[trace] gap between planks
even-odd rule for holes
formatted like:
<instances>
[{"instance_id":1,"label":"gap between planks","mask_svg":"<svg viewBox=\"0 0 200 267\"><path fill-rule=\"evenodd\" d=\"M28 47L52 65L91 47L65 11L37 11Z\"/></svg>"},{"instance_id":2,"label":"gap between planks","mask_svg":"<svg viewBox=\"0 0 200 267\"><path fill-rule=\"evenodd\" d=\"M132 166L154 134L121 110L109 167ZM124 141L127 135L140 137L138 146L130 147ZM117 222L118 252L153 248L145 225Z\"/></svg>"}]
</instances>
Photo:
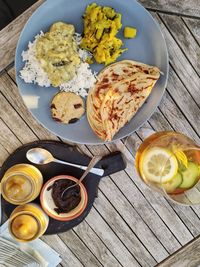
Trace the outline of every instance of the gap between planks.
<instances>
[{"instance_id":1,"label":"gap between planks","mask_svg":"<svg viewBox=\"0 0 200 267\"><path fill-rule=\"evenodd\" d=\"M156 266L159 267L177 267L181 266L182 267L199 266L200 264L200 236L197 236L195 239L190 242L173 254Z\"/></svg>"},{"instance_id":2,"label":"gap between planks","mask_svg":"<svg viewBox=\"0 0 200 267\"><path fill-rule=\"evenodd\" d=\"M175 0L177 1L171 0L139 0L140 3L146 7L146 8L155 12L159 12L176 15L177 16L183 16L192 18L196 19L200 19L200 5L199 0L189 0L191 1L185 0Z\"/></svg>"},{"instance_id":3,"label":"gap between planks","mask_svg":"<svg viewBox=\"0 0 200 267\"><path fill-rule=\"evenodd\" d=\"M200 76L200 63L198 60L200 57L200 47L198 43L182 18L182 17L173 16L168 15L158 14L158 16L161 21L169 32L180 49L191 65L198 76Z\"/></svg>"},{"instance_id":4,"label":"gap between planks","mask_svg":"<svg viewBox=\"0 0 200 267\"><path fill-rule=\"evenodd\" d=\"M23 131L21 133L19 137L20 138L20 142L22 143L27 142L27 137L23 135L23 132L27 132L27 127L28 127L25 123L22 128ZM5 105L7 108L6 110L2 109L2 112L4 112L4 116L8 114L8 113L12 115L12 117L11 115L12 118L15 113L12 114L10 108L11 110L11 108L8 102L6 100ZM22 122L22 118L19 120L18 118L18 123L14 126L15 132L20 133L19 130L20 127L21 129L21 125L19 127L19 123L20 121L20 125ZM7 121L9 120L9 117L5 116L7 117L3 118ZM13 123L10 122L10 126L11 128L13 127ZM28 138L32 138L29 132ZM36 138L35 136L34 139ZM16 118L15 120L17 120ZM18 125L18 129L17 127ZM3 104L3 101L2 102Z\"/></svg>"},{"instance_id":5,"label":"gap between planks","mask_svg":"<svg viewBox=\"0 0 200 267\"><path fill-rule=\"evenodd\" d=\"M198 71L199 70L194 70L193 67L183 53L171 34L158 16L157 14L152 14L159 24L163 33L164 34L168 49L169 53L169 59L179 78L187 89L189 93L190 93L197 105L200 105L200 100L199 89L200 79L196 71Z\"/></svg>"},{"instance_id":6,"label":"gap between planks","mask_svg":"<svg viewBox=\"0 0 200 267\"><path fill-rule=\"evenodd\" d=\"M22 143L23 143L23 138L20 138ZM125 250L124 253L125 255ZM26 130L25 128L24 130ZM8 105L8 104L7 103L7 105ZM24 128L24 127L23 126L23 128ZM141 246L142 246L142 245L141 244ZM149 260L150 260L150 259L149 258Z\"/></svg>"}]
</instances>

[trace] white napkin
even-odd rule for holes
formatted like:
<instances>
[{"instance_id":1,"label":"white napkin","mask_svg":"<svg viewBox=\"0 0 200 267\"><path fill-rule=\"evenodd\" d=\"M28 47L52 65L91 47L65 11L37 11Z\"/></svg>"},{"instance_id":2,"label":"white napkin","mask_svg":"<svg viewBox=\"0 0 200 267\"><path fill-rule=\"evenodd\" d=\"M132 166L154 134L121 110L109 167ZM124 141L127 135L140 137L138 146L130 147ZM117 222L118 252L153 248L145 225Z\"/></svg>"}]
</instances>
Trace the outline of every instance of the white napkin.
<instances>
[{"instance_id":1,"label":"white napkin","mask_svg":"<svg viewBox=\"0 0 200 267\"><path fill-rule=\"evenodd\" d=\"M30 254L34 257L40 262L41 262L41 266L50 267L55 267L63 260L58 256L60 255L56 252L54 250L41 240L39 239L32 241L28 243L20 243L13 239L9 232L8 227L8 222L7 220L0 228L0 237L2 237L12 242L16 245L20 247L20 249Z\"/></svg>"}]
</instances>

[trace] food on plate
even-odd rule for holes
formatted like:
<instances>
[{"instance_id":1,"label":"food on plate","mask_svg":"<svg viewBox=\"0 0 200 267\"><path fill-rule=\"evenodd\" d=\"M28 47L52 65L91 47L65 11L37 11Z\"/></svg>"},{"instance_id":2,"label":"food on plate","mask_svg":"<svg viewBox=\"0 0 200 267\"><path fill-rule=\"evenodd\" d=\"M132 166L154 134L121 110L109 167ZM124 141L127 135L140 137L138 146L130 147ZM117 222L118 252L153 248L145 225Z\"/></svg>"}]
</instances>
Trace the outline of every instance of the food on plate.
<instances>
[{"instance_id":1,"label":"food on plate","mask_svg":"<svg viewBox=\"0 0 200 267\"><path fill-rule=\"evenodd\" d=\"M1 188L3 197L9 202L16 205L20 205L24 204L33 200L39 195L43 182L43 178L41 172L35 167L29 164L16 164L8 169L5 173L2 179L1 184Z\"/></svg>"},{"instance_id":2,"label":"food on plate","mask_svg":"<svg viewBox=\"0 0 200 267\"><path fill-rule=\"evenodd\" d=\"M131 39L136 37L137 31L137 29L133 27L125 27L124 30L124 37L127 38Z\"/></svg>"},{"instance_id":3,"label":"food on plate","mask_svg":"<svg viewBox=\"0 0 200 267\"><path fill-rule=\"evenodd\" d=\"M64 91L56 94L53 98L51 104L51 110L52 118L57 121L63 123L67 124L70 123L74 123L81 118L85 111L83 99L80 96L70 92L64 92Z\"/></svg>"},{"instance_id":4,"label":"food on plate","mask_svg":"<svg viewBox=\"0 0 200 267\"><path fill-rule=\"evenodd\" d=\"M46 72L50 81L52 85L56 87L70 80L75 76L77 68L80 63L80 57L79 57L77 45L73 37L75 32L75 29L73 25L60 22L55 22L50 28L50 30L37 40L36 47L36 57L44 71Z\"/></svg>"},{"instance_id":5,"label":"food on plate","mask_svg":"<svg viewBox=\"0 0 200 267\"><path fill-rule=\"evenodd\" d=\"M105 141L111 141L114 136L125 124L129 122L146 100L160 76L160 70L156 67L147 65L142 63L129 60L123 60L125 61L118 62L111 65L102 70L99 75L96 83L90 90L87 99L87 116L89 124L98 137L99 137Z\"/></svg>"},{"instance_id":6,"label":"food on plate","mask_svg":"<svg viewBox=\"0 0 200 267\"><path fill-rule=\"evenodd\" d=\"M84 23L84 32L83 38L81 44L81 48L88 50L92 53L97 63L102 63L109 64L115 61L126 49L121 49L123 44L122 40L116 37L116 35L122 26L121 21L121 14L117 13L113 8L109 7L98 6L96 3L94 3L88 6L87 6L85 14L83 15Z\"/></svg>"},{"instance_id":7,"label":"food on plate","mask_svg":"<svg viewBox=\"0 0 200 267\"><path fill-rule=\"evenodd\" d=\"M20 77L27 83L33 83L43 87L58 86L61 91L73 92L84 97L87 96L87 92L90 87L93 86L96 81L96 75L92 71L89 64L86 62L90 56L88 52L80 48L81 36L80 34L74 32L74 26L72 25L61 22L57 22L52 25L49 32L45 33L41 31L35 38L33 42L29 42L27 50L22 52L22 58L25 63L25 65L20 72Z\"/></svg>"},{"instance_id":8,"label":"food on plate","mask_svg":"<svg viewBox=\"0 0 200 267\"><path fill-rule=\"evenodd\" d=\"M67 198L62 198L61 196L63 191L70 186L74 185L75 183L74 181L65 179L61 179L56 181L55 181L53 185L52 186L52 197L56 206L55 210L58 214L62 213L66 213L72 210L76 207L77 207L81 200L81 196L80 187L78 186L74 187L71 189L69 189L69 191L67 195Z\"/></svg>"},{"instance_id":9,"label":"food on plate","mask_svg":"<svg viewBox=\"0 0 200 267\"><path fill-rule=\"evenodd\" d=\"M22 205L15 208L11 214L10 218L9 219L9 230L11 234L17 241L24 242L28 242L36 239L43 235L47 228L48 227L49 219L48 217L39 206L39 205L33 203L29 203L29 204Z\"/></svg>"},{"instance_id":10,"label":"food on plate","mask_svg":"<svg viewBox=\"0 0 200 267\"><path fill-rule=\"evenodd\" d=\"M80 183L79 186L71 188L66 195L62 196L63 191L68 187L72 185L78 181L76 178L68 175L61 175L54 177L47 181L43 187L40 196L40 200L42 207L47 214L51 217L57 220L64 221L69 221L81 215L85 209L87 205L88 201L88 197L87 192L83 183Z\"/></svg>"}]
</instances>

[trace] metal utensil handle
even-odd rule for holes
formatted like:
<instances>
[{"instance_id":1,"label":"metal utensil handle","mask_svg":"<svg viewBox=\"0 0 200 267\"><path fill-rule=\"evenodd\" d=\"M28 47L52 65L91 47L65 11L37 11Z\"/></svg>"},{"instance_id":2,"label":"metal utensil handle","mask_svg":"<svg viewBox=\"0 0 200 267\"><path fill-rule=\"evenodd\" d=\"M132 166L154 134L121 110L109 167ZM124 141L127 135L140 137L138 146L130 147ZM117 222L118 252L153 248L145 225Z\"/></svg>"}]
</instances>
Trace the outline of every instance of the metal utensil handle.
<instances>
[{"instance_id":1,"label":"metal utensil handle","mask_svg":"<svg viewBox=\"0 0 200 267\"><path fill-rule=\"evenodd\" d=\"M67 162L60 160L54 158L54 162L64 164L70 166L79 168L83 170L85 170L89 167L80 165ZM104 174L104 170L99 168L92 168L88 171L95 174L101 176ZM99 161L97 161L93 166L98 162Z\"/></svg>"},{"instance_id":2,"label":"metal utensil handle","mask_svg":"<svg viewBox=\"0 0 200 267\"><path fill-rule=\"evenodd\" d=\"M87 167L85 171L79 180L77 184L80 184L82 181L91 170L102 157L103 156L94 156Z\"/></svg>"},{"instance_id":3,"label":"metal utensil handle","mask_svg":"<svg viewBox=\"0 0 200 267\"><path fill-rule=\"evenodd\" d=\"M103 157L99 156L96 156L94 157L93 157L88 166L87 166L85 171L79 180L74 184L68 187L62 192L61 197L62 199L63 197L66 192L67 191L72 188L80 184L82 181L87 175L90 171L93 166Z\"/></svg>"}]
</instances>

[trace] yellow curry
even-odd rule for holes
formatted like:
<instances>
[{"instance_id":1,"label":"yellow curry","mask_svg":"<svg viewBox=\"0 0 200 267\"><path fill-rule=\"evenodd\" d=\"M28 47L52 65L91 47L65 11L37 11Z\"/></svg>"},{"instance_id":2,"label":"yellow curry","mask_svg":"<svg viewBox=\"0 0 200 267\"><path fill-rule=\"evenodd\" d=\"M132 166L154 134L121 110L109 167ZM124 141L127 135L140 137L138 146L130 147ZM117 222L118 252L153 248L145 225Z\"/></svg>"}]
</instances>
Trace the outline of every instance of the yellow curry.
<instances>
[{"instance_id":1,"label":"yellow curry","mask_svg":"<svg viewBox=\"0 0 200 267\"><path fill-rule=\"evenodd\" d=\"M77 49L77 45L73 38L74 32L75 34L75 29L73 25L60 22L56 22L51 26L50 30L38 39L36 45L36 57L39 61L43 69L47 74L50 80L52 85L56 87L70 80L75 76L77 67L80 63L80 58Z\"/></svg>"},{"instance_id":2,"label":"yellow curry","mask_svg":"<svg viewBox=\"0 0 200 267\"><path fill-rule=\"evenodd\" d=\"M97 63L102 63L109 64L115 61L126 49L120 49L123 44L122 40L116 37L116 35L122 26L121 21L121 14L115 12L113 8L109 7L105 7L99 6L95 3L87 6L86 11L83 17L84 19L84 36L81 43L81 48L88 50L92 53Z\"/></svg>"}]
</instances>

